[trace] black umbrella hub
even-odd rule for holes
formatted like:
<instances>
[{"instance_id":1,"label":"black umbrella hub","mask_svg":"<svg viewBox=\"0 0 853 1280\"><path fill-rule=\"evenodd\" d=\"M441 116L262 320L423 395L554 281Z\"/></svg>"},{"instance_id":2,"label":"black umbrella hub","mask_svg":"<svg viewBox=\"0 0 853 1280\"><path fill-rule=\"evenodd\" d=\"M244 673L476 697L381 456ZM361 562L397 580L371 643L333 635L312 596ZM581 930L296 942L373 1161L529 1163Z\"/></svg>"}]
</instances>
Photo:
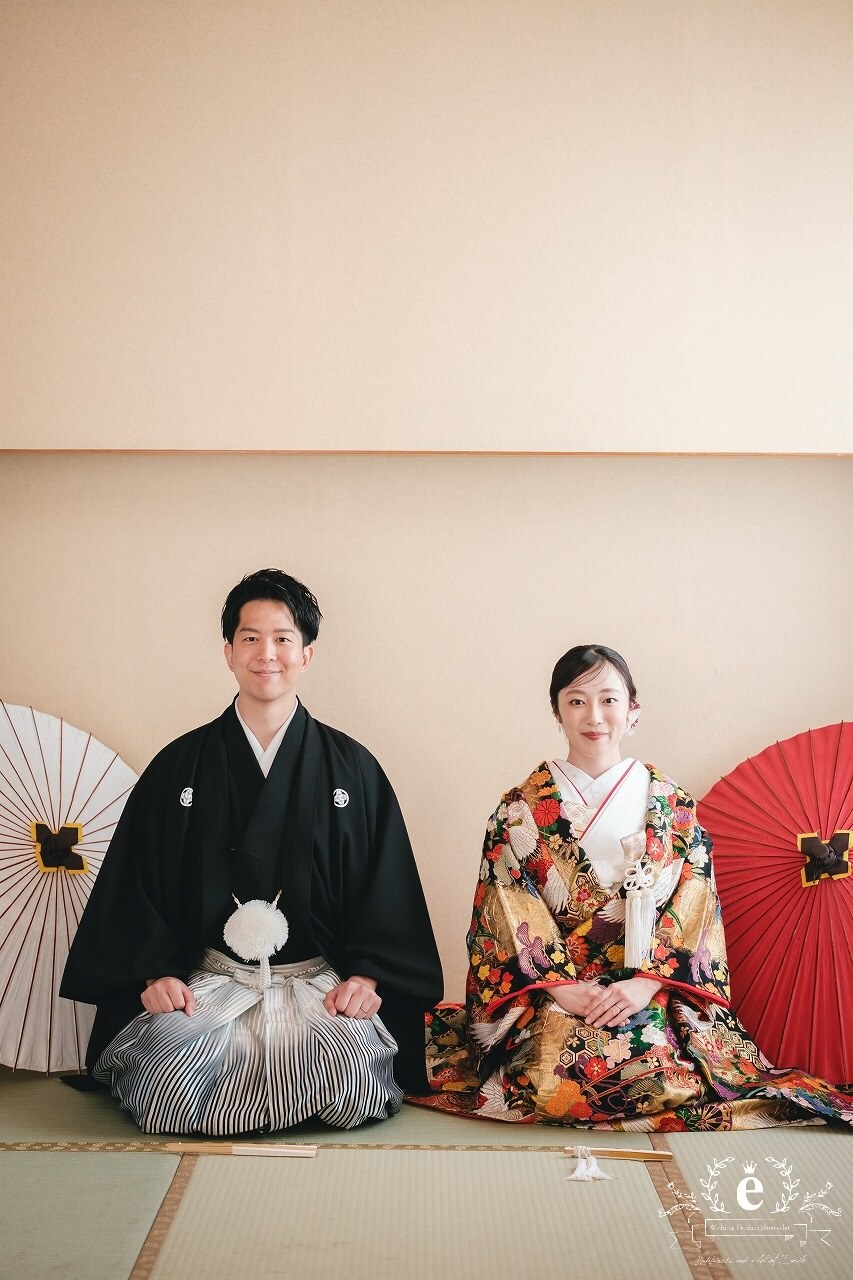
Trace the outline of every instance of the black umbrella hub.
<instances>
[{"instance_id":1,"label":"black umbrella hub","mask_svg":"<svg viewBox=\"0 0 853 1280\"><path fill-rule=\"evenodd\" d=\"M88 872L88 865L85 858L74 847L82 841L83 827L79 824L62 825L56 832L43 822L34 822L30 825L35 846L35 855L41 870L45 872L61 870L76 874Z\"/></svg>"},{"instance_id":2,"label":"black umbrella hub","mask_svg":"<svg viewBox=\"0 0 853 1280\"><path fill-rule=\"evenodd\" d=\"M806 864L802 869L802 880L805 887L816 885L822 876L827 876L834 879L851 875L851 831L842 830L835 832L829 840L824 843L816 833L798 834L797 841L799 850L806 858Z\"/></svg>"}]
</instances>

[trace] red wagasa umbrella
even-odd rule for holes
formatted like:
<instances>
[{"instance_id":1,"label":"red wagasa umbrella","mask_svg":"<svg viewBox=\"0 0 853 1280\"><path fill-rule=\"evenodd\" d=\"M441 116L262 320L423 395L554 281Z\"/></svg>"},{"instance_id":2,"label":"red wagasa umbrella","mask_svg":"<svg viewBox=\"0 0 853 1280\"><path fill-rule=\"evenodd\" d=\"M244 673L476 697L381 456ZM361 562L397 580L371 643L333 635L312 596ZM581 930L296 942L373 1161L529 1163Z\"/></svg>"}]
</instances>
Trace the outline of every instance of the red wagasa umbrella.
<instances>
[{"instance_id":1,"label":"red wagasa umbrella","mask_svg":"<svg viewBox=\"0 0 853 1280\"><path fill-rule=\"evenodd\" d=\"M837 1084L853 1084L853 835L853 724L842 722L806 732L773 745L742 763L712 787L698 807L699 820L712 836L714 869L723 912L731 976L732 1006L767 1058L778 1067L800 1067Z\"/></svg>"}]
</instances>

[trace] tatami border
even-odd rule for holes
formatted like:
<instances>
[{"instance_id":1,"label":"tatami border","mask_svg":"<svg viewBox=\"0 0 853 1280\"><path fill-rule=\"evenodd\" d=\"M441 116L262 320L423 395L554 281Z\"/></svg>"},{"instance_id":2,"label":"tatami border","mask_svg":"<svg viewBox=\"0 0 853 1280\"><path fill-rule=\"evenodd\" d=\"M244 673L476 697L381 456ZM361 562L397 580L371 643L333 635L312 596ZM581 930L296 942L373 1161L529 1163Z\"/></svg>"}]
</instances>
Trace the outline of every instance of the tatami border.
<instances>
[{"instance_id":1,"label":"tatami border","mask_svg":"<svg viewBox=\"0 0 853 1280\"><path fill-rule=\"evenodd\" d=\"M675 1156L672 1161L662 1162L647 1161L646 1168L686 1263L694 1280L732 1280L731 1272L721 1260L705 1257L696 1241L689 1221L683 1210L684 1203L690 1199L691 1193ZM648 1137L656 1151L671 1151L665 1137L658 1133L649 1133Z\"/></svg>"},{"instance_id":2,"label":"tatami border","mask_svg":"<svg viewBox=\"0 0 853 1280\"><path fill-rule=\"evenodd\" d=\"M159 1208L128 1280L148 1280L152 1272L193 1173L198 1156L182 1156L179 1161L178 1167L167 1192Z\"/></svg>"},{"instance_id":3,"label":"tatami border","mask_svg":"<svg viewBox=\"0 0 853 1280\"><path fill-rule=\"evenodd\" d=\"M317 1145L318 1156L323 1150L409 1150L452 1151L546 1152L560 1153L563 1147L558 1144L503 1144L439 1143L435 1144L394 1142L388 1143L367 1143L357 1142L341 1143L323 1142ZM178 1153L171 1151L161 1142L136 1142L93 1141L89 1142L0 1142L0 1151L85 1152L119 1152L128 1153L143 1152L175 1157ZM264 1144L258 1142L259 1149L263 1149Z\"/></svg>"}]
</instances>

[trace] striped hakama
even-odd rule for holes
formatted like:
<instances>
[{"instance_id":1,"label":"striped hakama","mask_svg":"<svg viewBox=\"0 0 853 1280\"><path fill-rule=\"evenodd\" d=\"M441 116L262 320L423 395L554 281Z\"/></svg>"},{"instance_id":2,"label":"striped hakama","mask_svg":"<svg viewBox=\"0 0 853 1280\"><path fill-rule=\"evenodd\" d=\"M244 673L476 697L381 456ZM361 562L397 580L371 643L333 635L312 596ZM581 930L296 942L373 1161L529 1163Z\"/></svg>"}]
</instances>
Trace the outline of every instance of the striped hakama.
<instances>
[{"instance_id":1,"label":"striped hakama","mask_svg":"<svg viewBox=\"0 0 853 1280\"><path fill-rule=\"evenodd\" d=\"M95 1065L94 1076L110 1085L113 1094L145 1133L230 1135L285 1129L313 1117L345 1130L398 1112L403 1096L392 1075L393 1057L398 1047L378 1016L364 1020L326 1013L322 998L341 980L323 958L270 967L270 985L264 990L260 967L242 964L208 947L188 983L198 1003L193 1015L140 1013L108 1044Z\"/></svg>"}]
</instances>

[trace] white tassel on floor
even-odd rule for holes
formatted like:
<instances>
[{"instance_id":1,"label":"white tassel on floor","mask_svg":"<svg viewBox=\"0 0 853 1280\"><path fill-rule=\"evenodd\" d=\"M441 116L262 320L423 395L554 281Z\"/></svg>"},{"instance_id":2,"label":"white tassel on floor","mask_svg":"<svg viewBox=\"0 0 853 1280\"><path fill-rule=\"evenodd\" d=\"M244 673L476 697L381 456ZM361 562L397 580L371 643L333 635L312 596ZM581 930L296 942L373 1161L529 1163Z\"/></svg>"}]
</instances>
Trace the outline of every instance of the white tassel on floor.
<instances>
[{"instance_id":1,"label":"white tassel on floor","mask_svg":"<svg viewBox=\"0 0 853 1280\"><path fill-rule=\"evenodd\" d=\"M588 1146L577 1146L577 1165L572 1174L568 1175L567 1180L587 1181L602 1180L612 1180L610 1175L606 1174L599 1165L597 1159L591 1152Z\"/></svg>"}]
</instances>

